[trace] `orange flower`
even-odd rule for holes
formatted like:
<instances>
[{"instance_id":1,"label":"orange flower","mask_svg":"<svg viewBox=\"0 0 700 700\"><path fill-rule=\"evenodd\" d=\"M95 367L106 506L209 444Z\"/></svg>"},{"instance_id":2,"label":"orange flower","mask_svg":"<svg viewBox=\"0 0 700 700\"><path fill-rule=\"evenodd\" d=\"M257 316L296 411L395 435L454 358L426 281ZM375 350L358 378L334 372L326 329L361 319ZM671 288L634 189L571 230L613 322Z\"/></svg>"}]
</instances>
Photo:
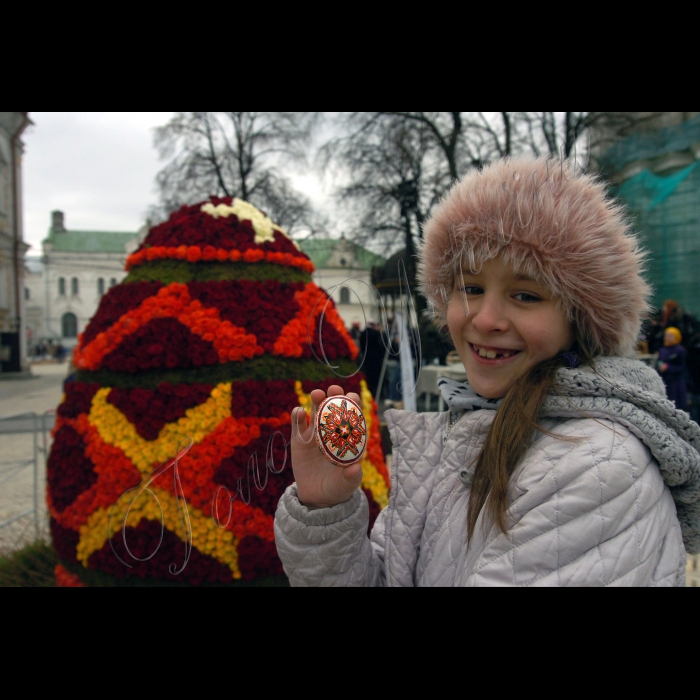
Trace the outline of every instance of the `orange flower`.
<instances>
[{"instance_id":1,"label":"orange flower","mask_svg":"<svg viewBox=\"0 0 700 700\"><path fill-rule=\"evenodd\" d=\"M201 249L196 247L191 247L188 249L187 258L188 262L193 263L197 263L202 259L203 255Z\"/></svg>"},{"instance_id":2,"label":"orange flower","mask_svg":"<svg viewBox=\"0 0 700 700\"><path fill-rule=\"evenodd\" d=\"M243 260L246 262L251 264L260 262L265 259L265 253L260 250L247 250L243 255Z\"/></svg>"},{"instance_id":3,"label":"orange flower","mask_svg":"<svg viewBox=\"0 0 700 700\"><path fill-rule=\"evenodd\" d=\"M335 307L328 303L329 297L313 283L308 283L302 291L296 293L295 298L300 307L298 314L282 331L274 347L273 353L278 356L300 358L303 354L304 347L308 346L309 340L309 325L313 334L319 316L325 311L325 321L331 324L346 342L348 353L353 360L357 358L359 353Z\"/></svg>"},{"instance_id":4,"label":"orange flower","mask_svg":"<svg viewBox=\"0 0 700 700\"><path fill-rule=\"evenodd\" d=\"M250 264L263 262L297 268L311 275L315 270L314 265L308 258L287 253L268 252L258 249L250 249L246 251L218 249L208 246L203 250L197 247L188 247L183 245L176 248L155 247L142 250L128 256L126 266L127 271L146 262L169 259L176 260L186 260L192 263L196 263L202 260L211 261L216 260L220 262L239 262L243 260Z\"/></svg>"}]
</instances>

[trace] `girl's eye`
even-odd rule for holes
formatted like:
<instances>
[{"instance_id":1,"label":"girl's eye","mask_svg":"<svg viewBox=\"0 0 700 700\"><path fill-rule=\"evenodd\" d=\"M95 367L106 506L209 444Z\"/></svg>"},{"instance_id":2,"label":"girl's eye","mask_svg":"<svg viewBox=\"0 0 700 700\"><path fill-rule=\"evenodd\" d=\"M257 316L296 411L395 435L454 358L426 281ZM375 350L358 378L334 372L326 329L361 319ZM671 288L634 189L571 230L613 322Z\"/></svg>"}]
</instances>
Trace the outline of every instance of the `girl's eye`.
<instances>
[{"instance_id":1,"label":"girl's eye","mask_svg":"<svg viewBox=\"0 0 700 700\"><path fill-rule=\"evenodd\" d=\"M542 300L538 297L527 293L522 293L515 295L515 299L522 302L529 303L539 302Z\"/></svg>"},{"instance_id":2,"label":"girl's eye","mask_svg":"<svg viewBox=\"0 0 700 700\"><path fill-rule=\"evenodd\" d=\"M462 286L462 292L468 295L480 295L484 293L482 288L477 286Z\"/></svg>"}]
</instances>

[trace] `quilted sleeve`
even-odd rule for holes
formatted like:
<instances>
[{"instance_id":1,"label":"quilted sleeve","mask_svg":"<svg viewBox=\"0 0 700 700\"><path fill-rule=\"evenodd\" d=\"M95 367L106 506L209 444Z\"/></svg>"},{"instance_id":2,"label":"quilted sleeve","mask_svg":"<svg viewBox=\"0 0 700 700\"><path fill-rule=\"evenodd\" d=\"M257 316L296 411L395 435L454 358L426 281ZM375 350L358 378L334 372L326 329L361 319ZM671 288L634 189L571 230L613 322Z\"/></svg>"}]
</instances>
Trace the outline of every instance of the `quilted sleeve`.
<instances>
[{"instance_id":1,"label":"quilted sleeve","mask_svg":"<svg viewBox=\"0 0 700 700\"><path fill-rule=\"evenodd\" d=\"M299 503L296 485L292 485L280 500L275 521L275 534L278 553L293 587L378 587L384 585L384 514L379 516L372 533L372 542L367 536L369 521L369 508L365 494L359 490L349 502L331 509L311 511Z\"/></svg>"},{"instance_id":2,"label":"quilted sleeve","mask_svg":"<svg viewBox=\"0 0 700 700\"><path fill-rule=\"evenodd\" d=\"M684 584L685 555L681 531L672 497L662 478L658 465L645 445L626 428L607 421L581 420L570 436L575 442L545 438L524 463L514 484L512 511L513 526L507 537L493 527L475 552L470 553L471 571L468 586L615 587L674 587Z\"/></svg>"}]
</instances>

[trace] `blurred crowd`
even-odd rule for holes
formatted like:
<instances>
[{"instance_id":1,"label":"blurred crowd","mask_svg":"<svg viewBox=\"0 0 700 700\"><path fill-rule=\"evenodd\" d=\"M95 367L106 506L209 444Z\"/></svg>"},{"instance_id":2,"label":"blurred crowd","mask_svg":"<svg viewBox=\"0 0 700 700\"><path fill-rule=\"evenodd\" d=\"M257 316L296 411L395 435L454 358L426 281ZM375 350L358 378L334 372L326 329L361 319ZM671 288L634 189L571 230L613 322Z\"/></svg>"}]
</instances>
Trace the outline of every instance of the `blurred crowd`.
<instances>
[{"instance_id":1,"label":"blurred crowd","mask_svg":"<svg viewBox=\"0 0 700 700\"><path fill-rule=\"evenodd\" d=\"M654 357L653 361L667 388L668 398L675 403L678 409L689 412L695 422L700 422L700 321L686 312L680 304L674 300L667 300L657 315L645 324L640 344L640 352Z\"/></svg>"},{"instance_id":2,"label":"blurred crowd","mask_svg":"<svg viewBox=\"0 0 700 700\"><path fill-rule=\"evenodd\" d=\"M366 351L366 357L362 370L366 377L369 390L380 401L384 400L388 405L398 408L402 407L403 396L400 387L402 380L400 359L401 345L401 333L393 318L388 318L388 329L374 322L369 322L363 331L357 322L349 331L360 352L360 358ZM420 365L446 365L447 356L454 351L454 346L431 325L427 325L419 332L411 330L413 338L408 337L407 342L411 343L411 352L414 359L414 368L416 368L416 348L420 348ZM386 344L390 339L390 349Z\"/></svg>"},{"instance_id":3,"label":"blurred crowd","mask_svg":"<svg viewBox=\"0 0 700 700\"><path fill-rule=\"evenodd\" d=\"M46 341L34 345L31 349L31 360L35 362L53 361L62 364L66 361L67 356L69 353L68 349L60 342Z\"/></svg>"}]
</instances>

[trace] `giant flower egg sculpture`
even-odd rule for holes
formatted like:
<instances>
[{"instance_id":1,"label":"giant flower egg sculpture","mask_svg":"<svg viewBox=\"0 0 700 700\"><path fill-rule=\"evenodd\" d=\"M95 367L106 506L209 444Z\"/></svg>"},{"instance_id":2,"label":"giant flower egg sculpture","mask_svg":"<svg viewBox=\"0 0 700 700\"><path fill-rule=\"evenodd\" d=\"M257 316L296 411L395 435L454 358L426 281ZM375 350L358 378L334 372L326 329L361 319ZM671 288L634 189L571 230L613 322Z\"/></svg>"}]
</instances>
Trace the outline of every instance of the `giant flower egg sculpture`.
<instances>
[{"instance_id":1,"label":"giant flower egg sculpture","mask_svg":"<svg viewBox=\"0 0 700 700\"><path fill-rule=\"evenodd\" d=\"M291 439L291 413L298 405L310 410L310 392L336 384L361 396L369 434L362 487L370 503L372 522L388 502L388 476L382 449L377 408L361 374L341 380L329 366L332 362L339 374L353 375L359 353L329 297L312 282L313 263L287 234L253 206L239 200L212 198L210 202L180 209L167 222L152 229L140 249L127 259L128 278L106 295L75 350L76 381L67 385L65 399L59 408L54 443L48 465L48 498L53 542L64 572L88 585L179 582L192 585L285 582L275 546L273 525L277 502L294 479L286 445Z\"/></svg>"}]
</instances>

